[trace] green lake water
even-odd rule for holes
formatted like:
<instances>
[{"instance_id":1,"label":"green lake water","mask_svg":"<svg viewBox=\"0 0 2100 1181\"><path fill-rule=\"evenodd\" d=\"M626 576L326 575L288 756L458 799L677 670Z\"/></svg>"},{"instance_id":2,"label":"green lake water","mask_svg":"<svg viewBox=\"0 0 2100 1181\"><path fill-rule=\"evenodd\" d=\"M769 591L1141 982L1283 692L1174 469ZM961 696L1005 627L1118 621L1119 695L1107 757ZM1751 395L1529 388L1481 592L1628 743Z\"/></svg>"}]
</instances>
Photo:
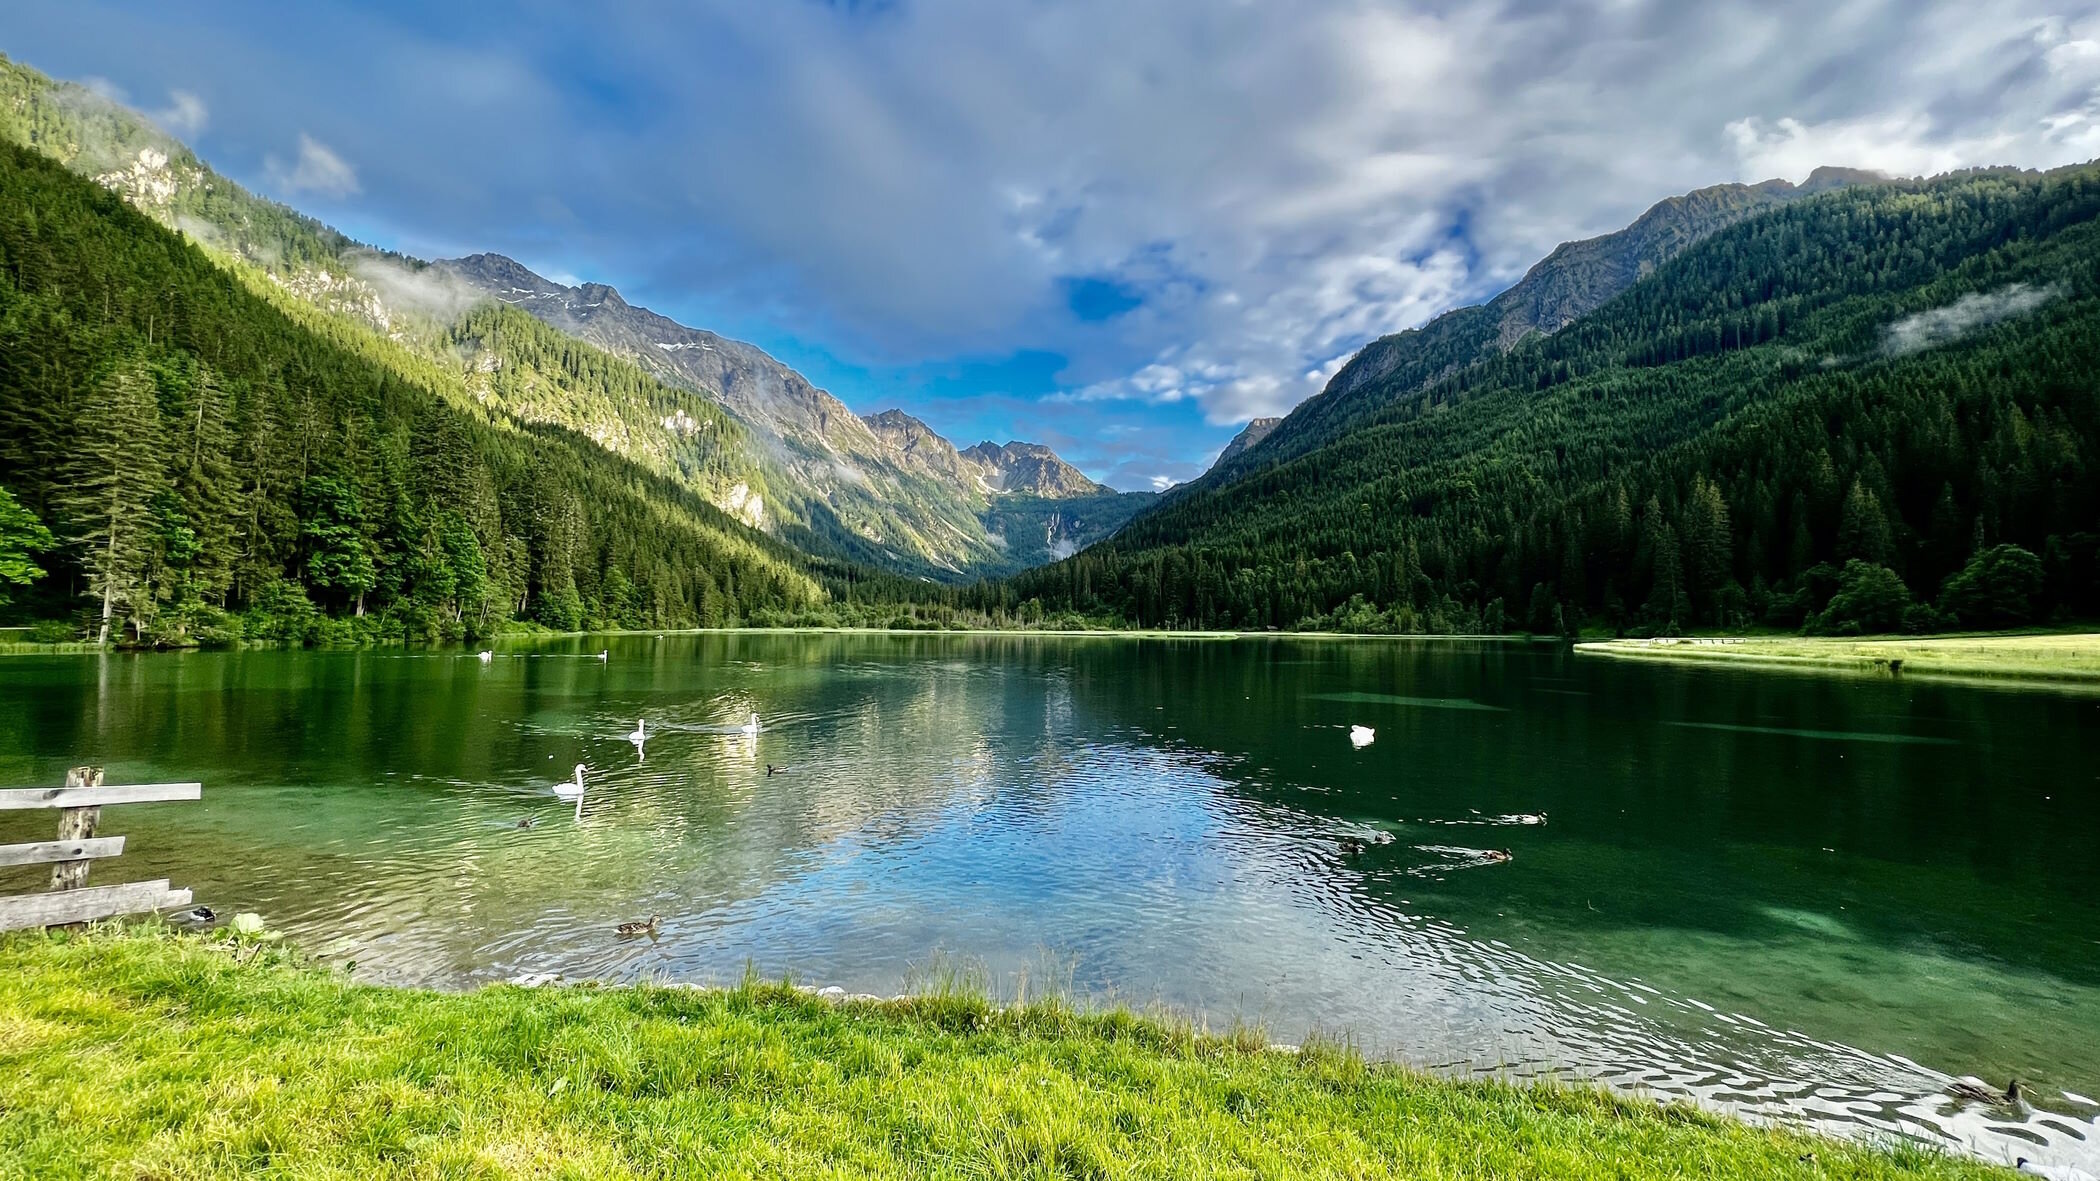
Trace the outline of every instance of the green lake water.
<instances>
[{"instance_id":1,"label":"green lake water","mask_svg":"<svg viewBox=\"0 0 2100 1181\"><path fill-rule=\"evenodd\" d=\"M254 652L0 658L0 782L49 786L74 763L104 764L110 783L202 780L203 802L108 809L102 829L131 839L95 882L167 877L222 913L253 909L304 946L373 980L456 988L547 972L566 979L734 981L746 971L889 995L960 966L1011 992L1023 977L1092 999L1262 1024L1278 1042L1322 1032L1447 1072L1578 1076L1844 1132L1895 1131L1979 1154L2099 1163L2100 989L2100 694L1580 659L1556 646L1457 641L682 634L505 644L488 663L453 651ZM2040 1098L2030 1113L1954 1104L1944 1091L1960 1075L2025 1080ZM0 813L0 841L48 838L50 814ZM550 789L587 765L581 818ZM616 922L661 914L657 938L617 939ZM0 891L38 887L31 871L0 871ZM640 752L625 737L646 716L650 737Z\"/></svg>"}]
</instances>

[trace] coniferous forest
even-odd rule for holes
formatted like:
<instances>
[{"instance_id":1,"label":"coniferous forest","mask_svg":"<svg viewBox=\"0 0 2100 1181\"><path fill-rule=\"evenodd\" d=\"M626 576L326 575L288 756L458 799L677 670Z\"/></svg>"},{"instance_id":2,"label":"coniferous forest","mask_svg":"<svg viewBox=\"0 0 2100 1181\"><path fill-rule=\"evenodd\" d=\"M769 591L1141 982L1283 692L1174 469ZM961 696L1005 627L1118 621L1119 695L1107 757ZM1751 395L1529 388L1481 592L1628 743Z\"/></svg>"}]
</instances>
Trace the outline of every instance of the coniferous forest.
<instances>
[{"instance_id":1,"label":"coniferous forest","mask_svg":"<svg viewBox=\"0 0 2100 1181\"><path fill-rule=\"evenodd\" d=\"M2100 170L2084 166L2047 174L1990 172L1840 190L1755 216L1713 236L1569 327L1465 364L1409 349L1450 349L1449 331L1388 338L1400 355L1384 382L1311 401L1228 470L1176 491L1108 542L984 592L987 602L1023 602L1154 626L1326 628L1375 632L1571 632L1588 624L1635 634L1762 626L1842 634L2030 625L2100 616Z\"/></svg>"},{"instance_id":2,"label":"coniferous forest","mask_svg":"<svg viewBox=\"0 0 2100 1181\"><path fill-rule=\"evenodd\" d=\"M27 148L0 146L0 489L0 588L17 618L73 620L89 637L175 643L237 639L457 638L487 634L516 619L565 630L592 624L664 627L735 623L756 610L801 610L824 597L797 554L725 518L693 494L564 431L527 427L477 407L438 370L370 335L266 301L237 274L101 188Z\"/></svg>"}]
</instances>

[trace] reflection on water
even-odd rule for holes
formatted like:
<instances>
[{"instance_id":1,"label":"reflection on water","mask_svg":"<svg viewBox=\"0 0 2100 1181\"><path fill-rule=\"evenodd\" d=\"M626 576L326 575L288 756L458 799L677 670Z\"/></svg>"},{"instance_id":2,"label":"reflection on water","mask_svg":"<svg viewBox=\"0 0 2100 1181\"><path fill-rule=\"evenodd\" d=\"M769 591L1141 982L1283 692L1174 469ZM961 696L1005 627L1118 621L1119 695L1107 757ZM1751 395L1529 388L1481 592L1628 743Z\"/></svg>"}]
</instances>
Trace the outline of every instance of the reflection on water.
<instances>
[{"instance_id":1,"label":"reflection on water","mask_svg":"<svg viewBox=\"0 0 2100 1181\"><path fill-rule=\"evenodd\" d=\"M0 664L0 780L51 783L73 762L103 762L112 780L203 779L204 804L118 809L105 822L133 839L115 873L173 879L219 910L250 909L370 979L453 987L541 972L572 978L734 980L749 966L872 993L897 992L942 953L1012 976L1055 961L1089 997L1261 1021L1279 1041L1343 1032L1368 1050L1455 1072L1582 1076L1836 1130L1900 1132L2001 1159L2013 1154L2096 1165L2100 1109L2070 1096L2100 1094L2099 702L2041 692L1578 662L1557 648L1424 642L1167 641L911 636L638 636L471 653L253 653L11 660ZM1968 1075L2025 1079L2043 1097L2033 1113L1953 1105L1946 1088ZM589 768L580 810L553 793L579 760ZM656 938L619 939L615 924L661 914ZM0 841L42 835L10 815ZM1375 744L1352 745L1352 725L1375 727Z\"/></svg>"}]
</instances>

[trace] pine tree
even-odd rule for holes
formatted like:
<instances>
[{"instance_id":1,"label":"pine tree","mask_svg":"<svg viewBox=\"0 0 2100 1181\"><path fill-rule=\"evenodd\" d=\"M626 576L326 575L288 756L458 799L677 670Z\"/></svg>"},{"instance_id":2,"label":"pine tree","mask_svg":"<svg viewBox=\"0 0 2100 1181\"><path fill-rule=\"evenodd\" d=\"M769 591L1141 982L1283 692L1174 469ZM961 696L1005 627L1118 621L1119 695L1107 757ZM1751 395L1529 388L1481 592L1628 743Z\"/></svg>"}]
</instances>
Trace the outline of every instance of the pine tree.
<instances>
[{"instance_id":1,"label":"pine tree","mask_svg":"<svg viewBox=\"0 0 2100 1181\"><path fill-rule=\"evenodd\" d=\"M73 540L81 547L91 595L99 600L98 642L108 642L112 624L121 616L132 621L137 632L141 616L151 612L151 591L145 580L155 554L150 506L167 485L161 457L162 424L150 374L143 362L127 357L91 390L77 422L66 466L68 477L57 497Z\"/></svg>"},{"instance_id":2,"label":"pine tree","mask_svg":"<svg viewBox=\"0 0 2100 1181\"><path fill-rule=\"evenodd\" d=\"M1710 617L1714 614L1710 605L1732 578L1733 562L1733 541L1728 508L1718 489L1702 476L1695 476L1691 496L1685 510L1684 549L1692 589L1702 604L1709 605L1706 612Z\"/></svg>"},{"instance_id":3,"label":"pine tree","mask_svg":"<svg viewBox=\"0 0 2100 1181\"><path fill-rule=\"evenodd\" d=\"M1846 496L1837 537L1837 557L1843 559L1859 559L1875 565L1885 565L1892 559L1894 548L1891 529L1880 499L1857 478Z\"/></svg>"}]
</instances>

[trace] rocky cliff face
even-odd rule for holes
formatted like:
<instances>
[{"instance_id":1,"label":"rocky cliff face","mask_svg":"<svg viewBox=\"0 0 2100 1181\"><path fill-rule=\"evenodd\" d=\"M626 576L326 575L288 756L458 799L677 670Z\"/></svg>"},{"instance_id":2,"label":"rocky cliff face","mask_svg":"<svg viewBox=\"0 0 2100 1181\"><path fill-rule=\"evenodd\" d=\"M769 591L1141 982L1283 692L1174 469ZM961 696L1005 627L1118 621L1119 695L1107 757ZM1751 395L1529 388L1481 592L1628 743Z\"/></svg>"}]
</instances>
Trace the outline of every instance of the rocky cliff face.
<instances>
[{"instance_id":1,"label":"rocky cliff face","mask_svg":"<svg viewBox=\"0 0 2100 1181\"><path fill-rule=\"evenodd\" d=\"M1114 491L1091 480L1043 445L1023 442L1010 442L1002 446L986 440L960 453L960 458L973 467L981 486L992 492L1029 495L1055 499L1102 495Z\"/></svg>"},{"instance_id":2,"label":"rocky cliff face","mask_svg":"<svg viewBox=\"0 0 2100 1181\"><path fill-rule=\"evenodd\" d=\"M1283 420L1281 417L1263 417L1250 420L1242 432L1229 442L1212 466L1216 467L1228 463L1268 437Z\"/></svg>"}]
</instances>

